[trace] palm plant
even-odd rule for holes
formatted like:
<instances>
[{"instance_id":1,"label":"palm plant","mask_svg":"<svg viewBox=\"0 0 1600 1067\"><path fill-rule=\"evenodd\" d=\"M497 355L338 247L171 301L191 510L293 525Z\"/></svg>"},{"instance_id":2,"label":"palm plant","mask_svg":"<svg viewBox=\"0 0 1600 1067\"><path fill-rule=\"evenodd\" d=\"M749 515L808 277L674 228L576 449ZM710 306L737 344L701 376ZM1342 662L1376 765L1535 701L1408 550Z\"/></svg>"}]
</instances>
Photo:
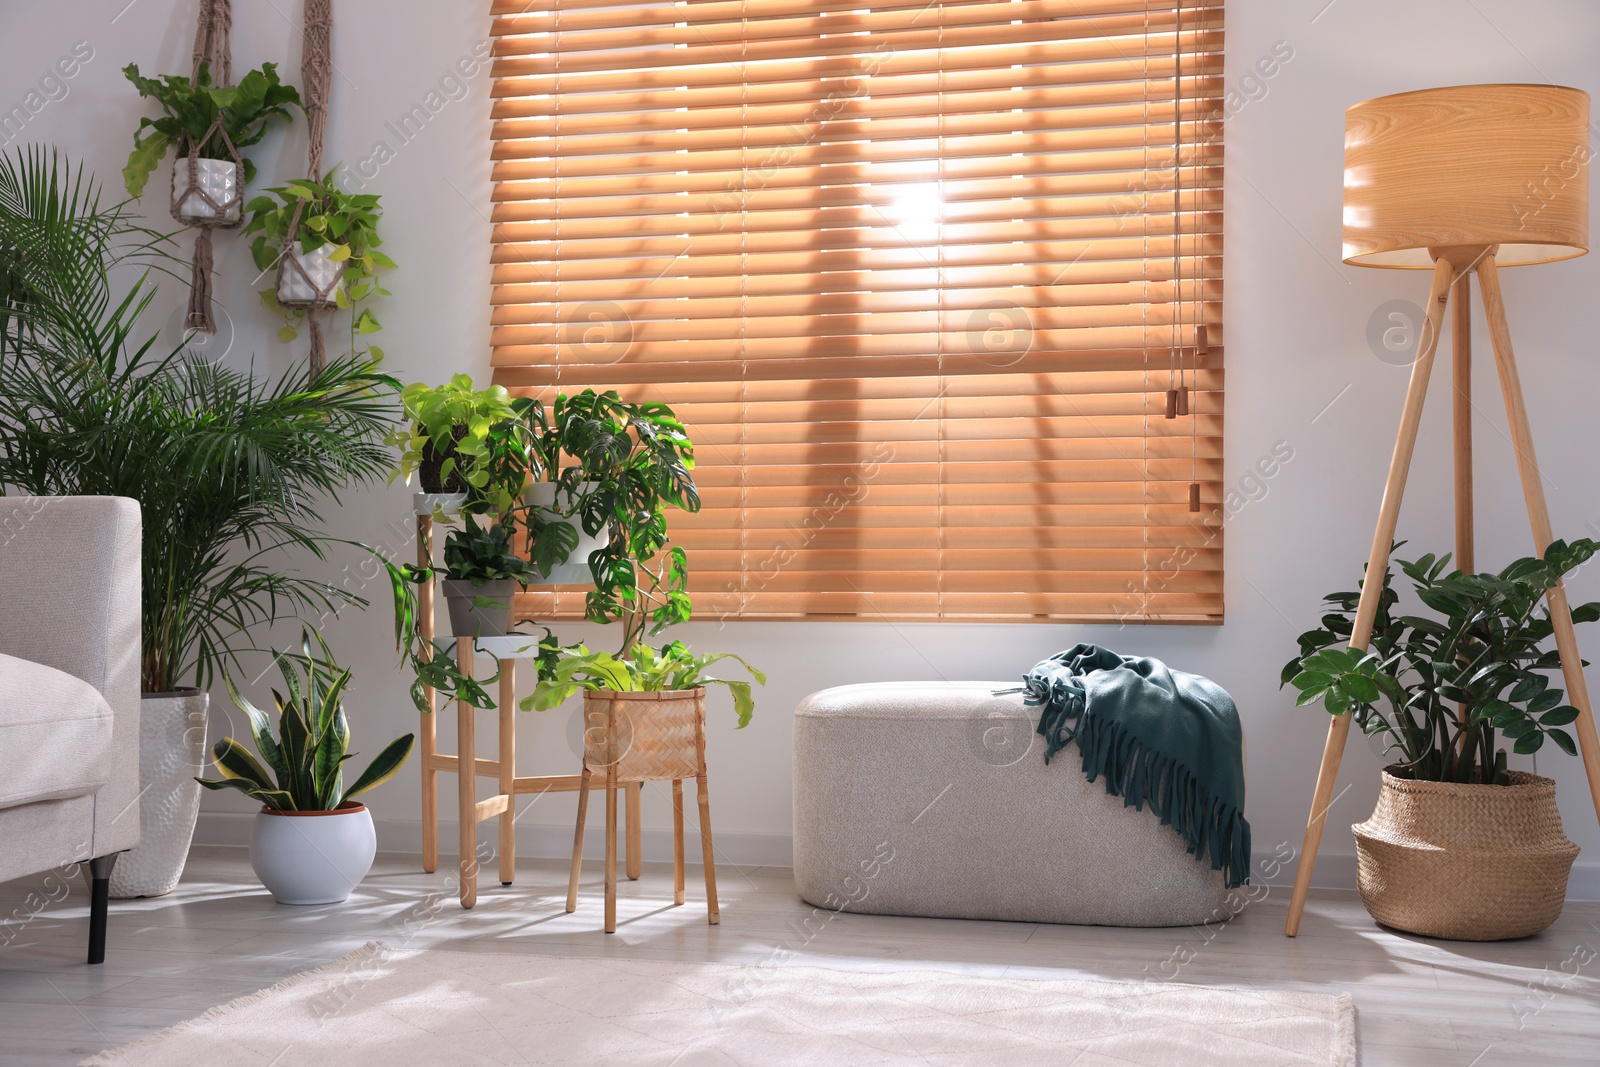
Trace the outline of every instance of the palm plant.
<instances>
[{"instance_id":1,"label":"palm plant","mask_svg":"<svg viewBox=\"0 0 1600 1067\"><path fill-rule=\"evenodd\" d=\"M282 549L301 549L320 559L331 539L320 533L319 497L337 499L346 484L381 478L389 465L381 440L393 419L397 384L365 356L334 360L324 370L293 369L271 383L193 358L184 345L158 350L159 333L142 334L140 320L154 298L159 241L132 223L125 203L103 206L94 180L38 150L0 160L0 249L15 249L5 263L4 345L0 345L0 486L40 495L119 495L139 500L143 519L143 610L142 685L146 692L169 692L183 681L207 687L219 667L235 661L246 631L306 610L331 611L366 601L348 590L280 569ZM124 292L112 292L110 278L120 267L144 268Z\"/></svg>"}]
</instances>

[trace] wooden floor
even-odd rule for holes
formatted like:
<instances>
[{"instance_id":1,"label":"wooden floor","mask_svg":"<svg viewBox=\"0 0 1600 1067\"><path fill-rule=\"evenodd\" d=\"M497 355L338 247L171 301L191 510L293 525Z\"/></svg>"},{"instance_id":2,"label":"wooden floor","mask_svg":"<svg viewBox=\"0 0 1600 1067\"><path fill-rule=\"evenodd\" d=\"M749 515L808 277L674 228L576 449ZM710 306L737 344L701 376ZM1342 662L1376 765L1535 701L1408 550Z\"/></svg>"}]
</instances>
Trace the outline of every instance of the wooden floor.
<instances>
[{"instance_id":1,"label":"wooden floor","mask_svg":"<svg viewBox=\"0 0 1600 1067\"><path fill-rule=\"evenodd\" d=\"M519 864L517 886L504 888L487 875L476 911L460 910L449 873L422 874L414 857L385 857L345 905L303 908L276 905L256 881L244 850L197 848L177 892L156 900L113 902L108 959L101 968L84 966L86 890L76 885L67 900L39 907L43 876L0 885L0 968L0 1065L65 1064L151 1033L379 939L391 945L529 954L608 955L766 963L787 949L811 964L859 971L917 967L995 975L1175 981L1209 985L1350 992L1357 1006L1357 1033L1362 1065L1587 1065L1600 1063L1600 904L1570 904L1558 925L1538 937L1508 944L1430 942L1379 929L1351 893L1315 892L1298 939L1282 937L1287 889L1259 890L1233 921L1201 929L1146 930L819 914L797 900L788 869L719 867L722 925L709 928L691 869L688 905L672 908L670 866L646 864L643 878L620 889L618 933L601 934L600 870L588 868L578 913L564 914L565 863L542 861Z\"/></svg>"}]
</instances>

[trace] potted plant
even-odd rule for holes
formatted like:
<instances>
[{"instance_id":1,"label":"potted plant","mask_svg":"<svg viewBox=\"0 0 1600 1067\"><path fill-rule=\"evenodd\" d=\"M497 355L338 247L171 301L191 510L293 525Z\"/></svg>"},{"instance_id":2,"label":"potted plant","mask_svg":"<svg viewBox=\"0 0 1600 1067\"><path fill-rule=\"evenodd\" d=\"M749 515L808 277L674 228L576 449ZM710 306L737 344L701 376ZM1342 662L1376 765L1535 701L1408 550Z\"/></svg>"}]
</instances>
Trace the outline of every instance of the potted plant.
<instances>
[{"instance_id":1,"label":"potted plant","mask_svg":"<svg viewBox=\"0 0 1600 1067\"><path fill-rule=\"evenodd\" d=\"M1546 592L1600 548L1585 538L1570 544L1556 540L1541 558L1521 558L1496 574L1447 571L1450 557L1428 555L1400 565L1430 616L1397 614L1398 597L1386 572L1368 652L1347 648L1360 593L1331 593L1322 627L1299 636L1300 653L1284 667L1283 682L1299 690L1298 705L1322 703L1331 714L1352 713L1355 724L1399 757L1385 770L1379 802L1372 818L1355 827L1361 895L1371 915L1387 925L1425 935L1467 940L1494 940L1531 935L1549 926L1561 913L1568 873L1578 850L1563 834L1551 779L1509 770L1502 737L1521 755L1540 751L1547 739L1571 755L1577 747L1565 727L1579 715L1547 675L1561 666L1547 612L1539 610ZM1600 602L1574 608L1575 623L1600 619Z\"/></svg>"},{"instance_id":2,"label":"potted plant","mask_svg":"<svg viewBox=\"0 0 1600 1067\"><path fill-rule=\"evenodd\" d=\"M407 425L393 430L387 441L402 452L392 476L408 483L415 473L424 494L446 494L445 507L458 507L466 502L469 490L487 494L489 509L503 513L512 510L526 472L513 479L509 471L494 471L496 457L502 462L515 462L520 433L506 431L521 424L521 413L503 386L475 389L469 375L457 374L443 385L434 388L417 382L407 386L401 393Z\"/></svg>"},{"instance_id":3,"label":"potted plant","mask_svg":"<svg viewBox=\"0 0 1600 1067\"><path fill-rule=\"evenodd\" d=\"M633 693L669 694L692 699L703 721L705 686L723 685L732 695L739 730L747 726L754 714L751 682L714 677L706 672L713 663L730 659L739 663L760 684L766 684L766 675L733 653L692 654L682 642L675 641L657 648L644 644L635 645L624 657L606 651L592 652L583 644L561 648L548 639L541 643L541 676L533 692L520 703L521 710L547 711L558 707L576 693L601 694L600 699L610 699L606 694Z\"/></svg>"},{"instance_id":4,"label":"potted plant","mask_svg":"<svg viewBox=\"0 0 1600 1067\"><path fill-rule=\"evenodd\" d=\"M397 772L413 748L414 735L407 734L389 743L347 788L344 784L343 765L349 758L350 728L343 700L352 672L339 667L319 633L320 656L313 656L309 637L303 633L300 654L272 652L285 684L285 694L274 692L277 711L276 737L270 716L240 695L231 678L224 674L230 699L248 718L258 759L240 742L228 736L215 743L211 757L222 779L195 779L210 790L235 789L262 802L251 836L251 861L256 874L278 902L295 906L343 902L370 869L377 845L370 811L352 798L385 782Z\"/></svg>"},{"instance_id":5,"label":"potted plant","mask_svg":"<svg viewBox=\"0 0 1600 1067\"><path fill-rule=\"evenodd\" d=\"M0 244L24 250L8 267L17 281L8 343L0 352L0 485L36 495L109 495L136 498L143 512L142 643L141 844L116 865L111 890L117 896L152 896L170 891L183 871L200 799L193 775L204 762L207 686L258 628L300 613L330 613L364 601L356 592L288 570L291 554L325 555L319 499L383 474L388 462L380 443L394 416L397 384L367 359L338 359L317 373L301 366L272 381L191 357L183 347L161 353L155 333L141 338L137 322L156 295L149 266L161 267L161 245L135 224L126 204L102 207L93 182L39 152L0 160L0 189L29 189L27 196L0 195ZM110 280L124 264L143 267L126 290L113 291Z\"/></svg>"},{"instance_id":6,"label":"potted plant","mask_svg":"<svg viewBox=\"0 0 1600 1067\"><path fill-rule=\"evenodd\" d=\"M297 336L297 322L306 312L334 307L352 311L351 335L374 334L382 327L369 308L354 309L368 298L389 293L377 282L377 271L396 266L378 247L382 243L377 227L382 212L377 195L347 193L335 184L336 167L321 180L295 179L271 188L244 206L249 217L243 232L256 235L251 245L252 258L260 272L276 269L276 285L260 294L265 305L284 314L287 320L277 336L287 342Z\"/></svg>"},{"instance_id":7,"label":"potted plant","mask_svg":"<svg viewBox=\"0 0 1600 1067\"><path fill-rule=\"evenodd\" d=\"M501 636L510 633L514 593L534 574L529 561L517 555L513 546L515 526L508 522L481 525L476 521L469 521L449 532L444 549L446 579L443 586L453 633L457 637Z\"/></svg>"},{"instance_id":8,"label":"potted plant","mask_svg":"<svg viewBox=\"0 0 1600 1067\"><path fill-rule=\"evenodd\" d=\"M625 402L616 392L587 389L574 395L558 394L549 409L535 401L527 411L539 479L528 486L531 557L542 578L553 583L592 582L586 598L586 616L593 622L623 622L620 650L630 649L644 637L690 617L686 557L680 547L670 546L663 509L668 505L690 512L699 511L700 499L693 478L693 444L671 408L658 402Z\"/></svg>"},{"instance_id":9,"label":"potted plant","mask_svg":"<svg viewBox=\"0 0 1600 1067\"><path fill-rule=\"evenodd\" d=\"M141 117L133 149L123 172L129 194L140 197L151 173L170 148L176 148L179 157L190 156L191 164L174 166L172 185L173 214L181 223L233 226L241 220L242 192L255 175L254 164L239 151L260 141L272 119L291 120L290 106L301 106L296 88L280 83L274 63L246 73L235 86L213 86L208 65L202 62L194 79L182 76L143 77L134 63L123 70L141 96L157 101L165 113L157 118Z\"/></svg>"}]
</instances>

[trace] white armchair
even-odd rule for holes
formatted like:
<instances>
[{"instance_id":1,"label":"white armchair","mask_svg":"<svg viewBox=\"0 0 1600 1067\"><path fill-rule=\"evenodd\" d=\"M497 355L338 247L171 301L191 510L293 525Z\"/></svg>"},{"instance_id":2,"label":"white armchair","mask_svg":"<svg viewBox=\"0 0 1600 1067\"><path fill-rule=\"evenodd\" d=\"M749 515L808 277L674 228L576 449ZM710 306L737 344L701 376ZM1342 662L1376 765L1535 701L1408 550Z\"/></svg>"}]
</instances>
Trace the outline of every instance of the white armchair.
<instances>
[{"instance_id":1,"label":"white armchair","mask_svg":"<svg viewBox=\"0 0 1600 1067\"><path fill-rule=\"evenodd\" d=\"M0 497L0 882L85 861L91 873L90 964L103 963L109 879L117 854L136 845L139 837L139 707L141 524L138 502L118 497L4 497Z\"/></svg>"}]
</instances>

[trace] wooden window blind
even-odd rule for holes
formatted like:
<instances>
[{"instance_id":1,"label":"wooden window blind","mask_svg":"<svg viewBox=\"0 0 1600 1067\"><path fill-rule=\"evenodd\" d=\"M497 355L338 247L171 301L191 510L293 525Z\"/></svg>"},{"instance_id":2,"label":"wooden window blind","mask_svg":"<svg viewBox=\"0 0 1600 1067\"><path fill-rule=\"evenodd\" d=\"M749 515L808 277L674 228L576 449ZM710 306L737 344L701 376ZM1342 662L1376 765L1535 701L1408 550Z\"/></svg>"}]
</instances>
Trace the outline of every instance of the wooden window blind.
<instances>
[{"instance_id":1,"label":"wooden window blind","mask_svg":"<svg viewBox=\"0 0 1600 1067\"><path fill-rule=\"evenodd\" d=\"M592 387L667 401L686 419L696 443L704 510L669 517L676 541L688 549L697 617L1219 621L1222 613L1222 0L969 0L704 0L496 0L493 6L493 378L527 396ZM547 617L581 610L581 590L527 596L522 610Z\"/></svg>"}]
</instances>

